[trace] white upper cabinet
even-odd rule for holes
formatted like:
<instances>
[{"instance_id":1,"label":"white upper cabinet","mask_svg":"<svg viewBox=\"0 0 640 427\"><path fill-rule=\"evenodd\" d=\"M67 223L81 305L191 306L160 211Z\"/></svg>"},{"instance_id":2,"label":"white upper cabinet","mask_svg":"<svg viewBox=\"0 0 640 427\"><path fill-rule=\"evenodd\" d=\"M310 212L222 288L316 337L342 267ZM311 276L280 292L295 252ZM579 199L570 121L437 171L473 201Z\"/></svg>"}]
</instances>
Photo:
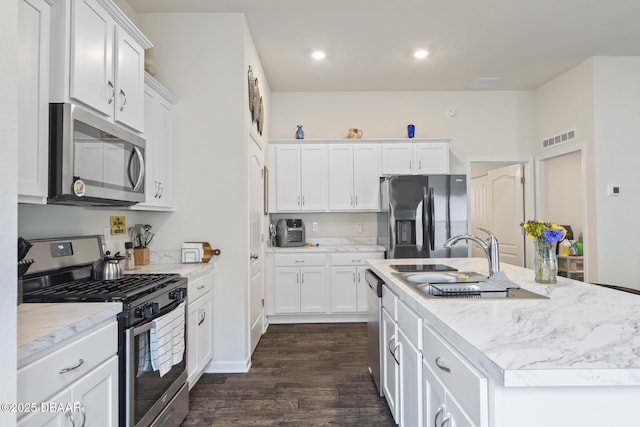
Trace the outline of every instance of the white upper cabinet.
<instances>
[{"instance_id":1,"label":"white upper cabinet","mask_svg":"<svg viewBox=\"0 0 640 427\"><path fill-rule=\"evenodd\" d=\"M173 151L172 124L173 107L177 101L175 97L150 76L146 74L145 79L144 101L145 109L145 137L146 141L145 152L145 202L132 206L133 210L149 210L170 211L174 210L173 185L173 170L172 155Z\"/></svg>"},{"instance_id":2,"label":"white upper cabinet","mask_svg":"<svg viewBox=\"0 0 640 427\"><path fill-rule=\"evenodd\" d=\"M411 174L423 175L432 174L449 174L449 142L440 140L431 142L391 143L382 143L381 164L381 173L384 175Z\"/></svg>"},{"instance_id":3,"label":"white upper cabinet","mask_svg":"<svg viewBox=\"0 0 640 427\"><path fill-rule=\"evenodd\" d=\"M273 210L282 212L301 211L325 211L327 206L326 169L326 146L322 144L301 145L297 144L282 144L271 148L271 167L274 178L275 206Z\"/></svg>"},{"instance_id":4,"label":"white upper cabinet","mask_svg":"<svg viewBox=\"0 0 640 427\"><path fill-rule=\"evenodd\" d=\"M51 82L53 102L79 102L110 119L140 132L144 132L144 50L153 46L150 42L131 22L111 0L67 0L58 2L53 9L52 49L53 49Z\"/></svg>"},{"instance_id":5,"label":"white upper cabinet","mask_svg":"<svg viewBox=\"0 0 640 427\"><path fill-rule=\"evenodd\" d=\"M49 112L49 62L50 4L44 0L19 0L18 5L18 16L19 20L18 31L18 67L19 72L18 93L18 201L23 202L45 204L47 197L48 171L48 134Z\"/></svg>"},{"instance_id":6,"label":"white upper cabinet","mask_svg":"<svg viewBox=\"0 0 640 427\"><path fill-rule=\"evenodd\" d=\"M379 144L330 144L328 155L329 205L329 210L376 210L379 206L378 200L379 190Z\"/></svg>"}]
</instances>

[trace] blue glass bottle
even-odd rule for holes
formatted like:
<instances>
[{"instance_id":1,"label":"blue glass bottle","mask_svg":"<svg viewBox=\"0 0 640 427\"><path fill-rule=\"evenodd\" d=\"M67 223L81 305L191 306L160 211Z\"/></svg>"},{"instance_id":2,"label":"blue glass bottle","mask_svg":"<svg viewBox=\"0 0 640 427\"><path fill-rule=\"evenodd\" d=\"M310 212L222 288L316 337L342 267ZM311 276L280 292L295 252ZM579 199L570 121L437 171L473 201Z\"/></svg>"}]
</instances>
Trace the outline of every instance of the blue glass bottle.
<instances>
[{"instance_id":1,"label":"blue glass bottle","mask_svg":"<svg viewBox=\"0 0 640 427\"><path fill-rule=\"evenodd\" d=\"M297 125L296 138L297 139L304 139L304 132L302 128L302 125Z\"/></svg>"},{"instance_id":2,"label":"blue glass bottle","mask_svg":"<svg viewBox=\"0 0 640 427\"><path fill-rule=\"evenodd\" d=\"M407 127L407 130L408 138L414 138L415 134L415 127L413 124L409 124Z\"/></svg>"}]
</instances>

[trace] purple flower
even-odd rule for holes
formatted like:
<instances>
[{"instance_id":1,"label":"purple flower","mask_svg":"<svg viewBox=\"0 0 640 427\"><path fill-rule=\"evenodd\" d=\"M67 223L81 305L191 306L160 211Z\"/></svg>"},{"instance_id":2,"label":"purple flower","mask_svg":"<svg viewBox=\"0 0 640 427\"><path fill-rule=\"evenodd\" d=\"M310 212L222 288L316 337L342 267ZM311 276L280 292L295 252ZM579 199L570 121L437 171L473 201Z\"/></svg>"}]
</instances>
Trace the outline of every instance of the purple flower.
<instances>
[{"instance_id":1,"label":"purple flower","mask_svg":"<svg viewBox=\"0 0 640 427\"><path fill-rule=\"evenodd\" d=\"M548 229L543 231L543 236L542 236L545 241L550 243L557 242L563 238L564 236L564 231L562 230L558 230Z\"/></svg>"}]
</instances>

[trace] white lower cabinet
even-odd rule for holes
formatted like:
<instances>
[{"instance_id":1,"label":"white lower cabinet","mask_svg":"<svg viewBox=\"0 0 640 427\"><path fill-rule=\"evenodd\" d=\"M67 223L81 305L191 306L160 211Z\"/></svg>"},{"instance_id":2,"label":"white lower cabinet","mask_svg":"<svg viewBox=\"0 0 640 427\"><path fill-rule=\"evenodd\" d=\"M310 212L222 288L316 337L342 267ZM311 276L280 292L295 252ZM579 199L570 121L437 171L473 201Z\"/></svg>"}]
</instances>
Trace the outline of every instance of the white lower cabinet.
<instances>
[{"instance_id":1,"label":"white lower cabinet","mask_svg":"<svg viewBox=\"0 0 640 427\"><path fill-rule=\"evenodd\" d=\"M429 326L425 325L423 329L423 343L424 347L423 368L424 405L426 409L425 426L444 427L488 427L488 391L487 378L466 361L462 356L447 343Z\"/></svg>"},{"instance_id":2,"label":"white lower cabinet","mask_svg":"<svg viewBox=\"0 0 640 427\"><path fill-rule=\"evenodd\" d=\"M110 427L118 424L118 386L117 323L114 321L76 339L72 339L68 344L18 369L18 391L17 402L28 403L42 402L35 413L18 413L18 426L56 426L79 425L102 427Z\"/></svg>"},{"instance_id":3,"label":"white lower cabinet","mask_svg":"<svg viewBox=\"0 0 640 427\"><path fill-rule=\"evenodd\" d=\"M192 388L201 376L206 366L212 358L213 352L213 322L212 289L213 285L211 272L189 281L188 292L187 355L187 367L189 388Z\"/></svg>"},{"instance_id":4,"label":"white lower cabinet","mask_svg":"<svg viewBox=\"0 0 640 427\"><path fill-rule=\"evenodd\" d=\"M271 321L278 322L312 321L364 321L367 311L367 285L364 277L367 259L380 259L384 257L382 252L303 253L299 250L288 253L267 254L267 294L266 309Z\"/></svg>"},{"instance_id":5,"label":"white lower cabinet","mask_svg":"<svg viewBox=\"0 0 640 427\"><path fill-rule=\"evenodd\" d=\"M365 264L367 259L383 259L383 252L355 252L351 253L335 253L331 254L331 312L367 312L367 296L366 298L367 287L364 275L367 268Z\"/></svg>"},{"instance_id":6,"label":"white lower cabinet","mask_svg":"<svg viewBox=\"0 0 640 427\"><path fill-rule=\"evenodd\" d=\"M421 331L422 319L402 302L397 300L398 338L399 350L397 357L399 361L399 412L399 425L406 427L421 426L423 417L422 395L423 391L422 382L422 340Z\"/></svg>"},{"instance_id":7,"label":"white lower cabinet","mask_svg":"<svg viewBox=\"0 0 640 427\"><path fill-rule=\"evenodd\" d=\"M397 424L399 417L398 408L399 396L399 361L397 358L397 353L399 348L398 337L397 323L391 314L383 306L382 313L382 342L381 340L383 388L386 400L393 417Z\"/></svg>"}]
</instances>

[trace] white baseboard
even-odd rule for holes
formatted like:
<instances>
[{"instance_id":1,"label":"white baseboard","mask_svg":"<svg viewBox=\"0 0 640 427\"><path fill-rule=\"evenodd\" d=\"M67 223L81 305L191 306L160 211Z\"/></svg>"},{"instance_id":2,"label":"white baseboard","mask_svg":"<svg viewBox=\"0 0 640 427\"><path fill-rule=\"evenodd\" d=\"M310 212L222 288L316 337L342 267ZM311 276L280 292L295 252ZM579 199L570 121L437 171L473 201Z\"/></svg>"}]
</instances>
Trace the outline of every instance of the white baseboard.
<instances>
[{"instance_id":1,"label":"white baseboard","mask_svg":"<svg viewBox=\"0 0 640 427\"><path fill-rule=\"evenodd\" d=\"M205 367L204 372L207 373L248 373L251 366L251 358L243 361L219 361L213 360Z\"/></svg>"},{"instance_id":2,"label":"white baseboard","mask_svg":"<svg viewBox=\"0 0 640 427\"><path fill-rule=\"evenodd\" d=\"M367 321L368 313L354 313L352 314L336 314L306 315L302 314L280 315L267 315L269 325L270 324L283 324L306 323L342 323L365 322Z\"/></svg>"}]
</instances>

